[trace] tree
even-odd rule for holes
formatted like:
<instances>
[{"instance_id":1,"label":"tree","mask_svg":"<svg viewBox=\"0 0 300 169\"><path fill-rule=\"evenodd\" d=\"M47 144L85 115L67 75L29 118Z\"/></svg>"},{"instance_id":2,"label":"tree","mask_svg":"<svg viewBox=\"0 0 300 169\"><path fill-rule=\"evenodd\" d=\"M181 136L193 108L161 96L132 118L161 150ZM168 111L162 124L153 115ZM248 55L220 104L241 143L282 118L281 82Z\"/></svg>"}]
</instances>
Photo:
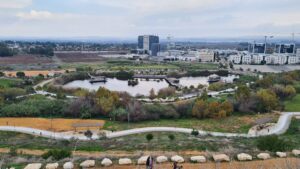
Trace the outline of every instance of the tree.
<instances>
[{"instance_id":1,"label":"tree","mask_svg":"<svg viewBox=\"0 0 300 169\"><path fill-rule=\"evenodd\" d=\"M18 78L24 78L25 77L25 73L23 72L17 72L16 75Z\"/></svg>"},{"instance_id":2,"label":"tree","mask_svg":"<svg viewBox=\"0 0 300 169\"><path fill-rule=\"evenodd\" d=\"M158 97L162 98L171 97L169 96L174 96L176 91L177 90L173 87L168 87L166 88L160 89L158 92Z\"/></svg>"},{"instance_id":3,"label":"tree","mask_svg":"<svg viewBox=\"0 0 300 169\"><path fill-rule=\"evenodd\" d=\"M96 100L97 104L100 108L103 114L104 115L108 115L108 113L112 111L119 103L119 97L117 93L113 92L110 91L102 87L100 87L97 92L96 95Z\"/></svg>"},{"instance_id":4,"label":"tree","mask_svg":"<svg viewBox=\"0 0 300 169\"><path fill-rule=\"evenodd\" d=\"M88 130L84 132L84 134L87 138L91 139L93 135L93 133L89 130Z\"/></svg>"},{"instance_id":5,"label":"tree","mask_svg":"<svg viewBox=\"0 0 300 169\"><path fill-rule=\"evenodd\" d=\"M195 129L194 128L191 132L191 135L195 136L195 137L199 135L199 131Z\"/></svg>"},{"instance_id":6,"label":"tree","mask_svg":"<svg viewBox=\"0 0 300 169\"><path fill-rule=\"evenodd\" d=\"M175 140L175 136L173 134L169 134L171 135L168 135L168 137L171 141Z\"/></svg>"},{"instance_id":7,"label":"tree","mask_svg":"<svg viewBox=\"0 0 300 169\"><path fill-rule=\"evenodd\" d=\"M222 117L225 117L230 115L233 111L233 107L232 103L226 100L227 101L222 102L220 107L221 111L225 111L223 112L221 112L219 110L219 118L220 116L220 112L222 114Z\"/></svg>"},{"instance_id":8,"label":"tree","mask_svg":"<svg viewBox=\"0 0 300 169\"><path fill-rule=\"evenodd\" d=\"M152 100L156 97L154 89L152 88L150 91L149 99L150 98Z\"/></svg>"},{"instance_id":9,"label":"tree","mask_svg":"<svg viewBox=\"0 0 300 169\"><path fill-rule=\"evenodd\" d=\"M151 134L147 134L146 137L146 139L149 143L152 139L153 140L154 137L153 134L149 133Z\"/></svg>"},{"instance_id":10,"label":"tree","mask_svg":"<svg viewBox=\"0 0 300 169\"><path fill-rule=\"evenodd\" d=\"M256 93L259 102L258 103L258 110L262 112L269 112L273 110L275 110L279 108L279 100L274 92L268 89L262 89L258 91L257 94Z\"/></svg>"},{"instance_id":11,"label":"tree","mask_svg":"<svg viewBox=\"0 0 300 169\"><path fill-rule=\"evenodd\" d=\"M6 75L2 72L0 72L0 77L2 77Z\"/></svg>"},{"instance_id":12,"label":"tree","mask_svg":"<svg viewBox=\"0 0 300 169\"><path fill-rule=\"evenodd\" d=\"M192 116L199 118L203 118L207 117L206 111L205 110L207 109L207 105L205 101L201 99L202 100L197 100L194 105L192 109Z\"/></svg>"},{"instance_id":13,"label":"tree","mask_svg":"<svg viewBox=\"0 0 300 169\"><path fill-rule=\"evenodd\" d=\"M240 86L239 86L235 94L235 99L242 104L248 101L251 95L251 93L250 88L244 85Z\"/></svg>"},{"instance_id":14,"label":"tree","mask_svg":"<svg viewBox=\"0 0 300 169\"><path fill-rule=\"evenodd\" d=\"M218 102L210 102L208 105L207 109L205 110L205 114L209 115L207 116L213 118L217 118L219 115L220 107L220 103Z\"/></svg>"},{"instance_id":15,"label":"tree","mask_svg":"<svg viewBox=\"0 0 300 169\"><path fill-rule=\"evenodd\" d=\"M115 109L109 113L110 117L112 117L114 121L119 117L121 116L125 116L129 113L123 108L117 108L119 109Z\"/></svg>"}]
</instances>

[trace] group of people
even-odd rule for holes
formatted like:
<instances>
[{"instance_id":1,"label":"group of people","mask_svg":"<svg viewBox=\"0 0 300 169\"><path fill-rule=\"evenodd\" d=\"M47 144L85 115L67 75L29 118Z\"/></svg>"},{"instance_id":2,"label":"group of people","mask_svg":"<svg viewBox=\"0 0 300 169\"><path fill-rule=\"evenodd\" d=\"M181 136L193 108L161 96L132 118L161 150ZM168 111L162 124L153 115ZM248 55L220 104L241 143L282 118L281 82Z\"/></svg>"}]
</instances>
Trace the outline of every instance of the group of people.
<instances>
[{"instance_id":1,"label":"group of people","mask_svg":"<svg viewBox=\"0 0 300 169\"><path fill-rule=\"evenodd\" d=\"M154 164L154 158L151 156L150 155L147 159L146 164L146 169L155 169L153 168ZM177 162L174 162L173 165L173 169L183 169L183 166L179 166Z\"/></svg>"}]
</instances>

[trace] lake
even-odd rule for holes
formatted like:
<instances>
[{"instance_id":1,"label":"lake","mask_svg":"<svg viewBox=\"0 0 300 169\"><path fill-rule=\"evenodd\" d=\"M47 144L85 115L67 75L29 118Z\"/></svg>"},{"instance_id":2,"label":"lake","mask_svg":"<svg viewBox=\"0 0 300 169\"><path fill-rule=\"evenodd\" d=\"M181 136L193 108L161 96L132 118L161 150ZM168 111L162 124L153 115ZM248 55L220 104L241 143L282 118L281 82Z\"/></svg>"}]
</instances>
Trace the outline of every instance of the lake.
<instances>
[{"instance_id":1,"label":"lake","mask_svg":"<svg viewBox=\"0 0 300 169\"><path fill-rule=\"evenodd\" d=\"M169 86L167 82L164 80L154 80L138 79L139 83L135 86L130 86L128 85L128 81L119 80L115 78L107 78L107 82L105 83L90 83L89 80L76 80L66 84L63 87L67 89L74 88L79 88L86 89L92 91L92 90L96 91L100 87L104 87L112 91L124 92L125 91L129 93L130 95L134 96L139 95L143 95L148 96L150 92L151 88L152 89L157 93L160 89L165 88ZM183 78L179 78L179 83L180 85L189 87L192 85L196 87L200 84L205 85L209 85L208 81L208 77L181 77ZM239 77L234 75L230 75L227 77L222 77L222 81L227 81L225 82L231 83L234 79Z\"/></svg>"}]
</instances>

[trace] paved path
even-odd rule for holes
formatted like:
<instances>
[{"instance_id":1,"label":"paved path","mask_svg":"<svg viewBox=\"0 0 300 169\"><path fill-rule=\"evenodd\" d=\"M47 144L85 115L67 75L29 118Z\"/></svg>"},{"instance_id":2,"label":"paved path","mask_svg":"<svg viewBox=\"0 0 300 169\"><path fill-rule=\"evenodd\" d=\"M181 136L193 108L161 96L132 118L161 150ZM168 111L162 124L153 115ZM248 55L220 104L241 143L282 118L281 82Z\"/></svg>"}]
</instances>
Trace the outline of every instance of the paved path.
<instances>
[{"instance_id":1,"label":"paved path","mask_svg":"<svg viewBox=\"0 0 300 169\"><path fill-rule=\"evenodd\" d=\"M285 113L282 113L282 114L279 118L277 123L269 132L265 133L261 133L257 135L249 134L228 133L214 132L209 132L201 130L199 130L199 135L203 136L208 135L219 137L243 137L248 138L253 137L257 137L275 134L279 135L285 133L289 127L292 117L300 116L300 112L289 112ZM58 133L30 128L23 127L5 126L0 126L0 131L10 131L24 133L33 135L37 135L42 137L58 139L67 140L73 139L84 140L89 140L86 136L82 135L73 135L62 133ZM190 134L192 131L192 129L183 128L169 127L147 127L145 128L140 128L127 130L108 133L106 135L107 138L114 138L126 136L136 134L151 132L172 132L185 133ZM98 139L99 137L100 136L94 134L92 138L93 139Z\"/></svg>"}]
</instances>

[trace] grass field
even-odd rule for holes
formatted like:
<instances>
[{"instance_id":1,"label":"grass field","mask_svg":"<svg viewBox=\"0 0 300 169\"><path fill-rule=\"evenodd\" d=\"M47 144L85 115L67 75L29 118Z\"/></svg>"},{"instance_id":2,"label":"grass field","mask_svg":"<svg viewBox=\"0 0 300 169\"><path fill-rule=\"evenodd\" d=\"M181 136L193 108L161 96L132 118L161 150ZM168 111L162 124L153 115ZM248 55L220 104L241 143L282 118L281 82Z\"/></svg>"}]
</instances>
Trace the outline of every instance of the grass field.
<instances>
[{"instance_id":1,"label":"grass field","mask_svg":"<svg viewBox=\"0 0 300 169\"><path fill-rule=\"evenodd\" d=\"M274 119L275 122L278 118L278 115L274 114L263 114L259 115L243 115L245 116L237 115L233 115L229 117L221 119L201 119L203 120L195 119L190 119L160 120L150 121L135 123L130 123L124 122L120 122L106 121L105 126L104 124L104 129L117 131L118 130L122 130L131 128L152 127L157 127L161 126L166 127L176 127L191 128L210 131L223 132L246 133L247 133L257 119L270 117Z\"/></svg>"},{"instance_id":2,"label":"grass field","mask_svg":"<svg viewBox=\"0 0 300 169\"><path fill-rule=\"evenodd\" d=\"M17 79L12 79L0 78L0 86L3 88L7 88L11 87L17 83L21 82L21 80Z\"/></svg>"},{"instance_id":3,"label":"grass field","mask_svg":"<svg viewBox=\"0 0 300 169\"><path fill-rule=\"evenodd\" d=\"M285 106L285 111L298 112L300 111L300 94L298 94L292 99L284 102Z\"/></svg>"},{"instance_id":4,"label":"grass field","mask_svg":"<svg viewBox=\"0 0 300 169\"><path fill-rule=\"evenodd\" d=\"M0 118L0 126L4 126L8 125L10 126L27 127L46 130L51 130L51 129L58 132L69 131L75 130L74 129L72 126L72 124L79 123L105 123L105 121L101 120L92 120L72 119L64 119L54 118L52 121L52 129L51 126L51 119L39 118ZM89 128L84 127L82 128L78 128L78 130L86 130ZM94 129L96 128L91 127L88 129Z\"/></svg>"}]
</instances>

